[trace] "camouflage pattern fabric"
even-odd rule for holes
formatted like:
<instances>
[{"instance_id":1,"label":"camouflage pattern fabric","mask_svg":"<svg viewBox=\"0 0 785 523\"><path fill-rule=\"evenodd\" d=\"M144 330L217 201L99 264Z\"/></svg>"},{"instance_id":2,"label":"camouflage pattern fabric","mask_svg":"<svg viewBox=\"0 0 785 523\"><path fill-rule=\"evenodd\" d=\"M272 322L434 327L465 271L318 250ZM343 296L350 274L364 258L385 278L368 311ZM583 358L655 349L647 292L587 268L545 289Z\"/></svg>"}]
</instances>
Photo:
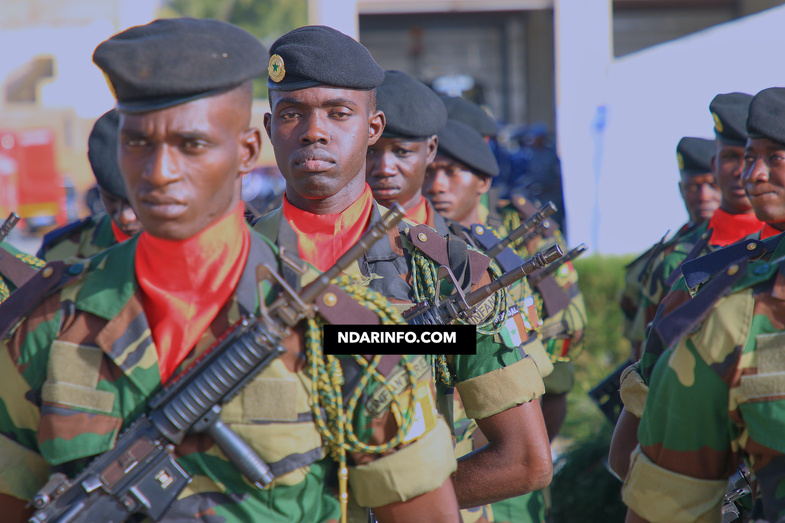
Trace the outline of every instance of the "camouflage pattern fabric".
<instances>
[{"instance_id":1,"label":"camouflage pattern fabric","mask_svg":"<svg viewBox=\"0 0 785 523\"><path fill-rule=\"evenodd\" d=\"M3 242L0 248L7 253L17 258L27 265L35 269L39 269L43 267L45 263L44 261L36 257L23 252L6 242ZM0 303L7 299L11 292L15 291L17 287L10 279L2 274L2 270L0 268Z\"/></svg>"},{"instance_id":2,"label":"camouflage pattern fabric","mask_svg":"<svg viewBox=\"0 0 785 523\"><path fill-rule=\"evenodd\" d=\"M89 217L79 222L75 222L64 227L51 232L44 237L42 245L37 254L39 258L49 261L63 260L70 257L89 258L111 246L118 244L111 226L111 219L106 213Z\"/></svg>"},{"instance_id":3,"label":"camouflage pattern fabric","mask_svg":"<svg viewBox=\"0 0 785 523\"><path fill-rule=\"evenodd\" d=\"M47 478L51 467L73 476L91 457L111 448L118 433L147 409L147 400L162 388L156 353L133 269L135 237L79 264L74 258L68 271L75 280L45 299L0 345L0 494L28 500ZM177 522L228 523L254 521L285 521L334 522L339 518L339 503L326 485L334 465L326 455L310 409L310 382L300 330L284 342L287 352L255 378L242 392L224 407L222 419L270 465L277 477L273 483L261 491L248 483L206 435L189 435L176 449L177 461L194 478L162 521ZM449 433L442 421L443 433L438 426L408 445L409 454L394 452L384 457L350 454L357 466L350 466L350 479L387 486L391 470L404 470L399 490L410 488L407 469L418 473L426 466L439 486L455 468L454 459L437 450L449 445ZM277 265L276 250L253 232L249 258L236 290L176 372L182 371L243 315L259 311L255 269L259 263ZM388 407L377 400L374 410L359 408L354 419L356 433L367 442L377 444L389 440L398 425ZM414 492L378 489L374 494L384 503L433 490L433 486ZM418 386L433 389L427 362L412 362L419 370ZM261 284L262 298L269 303L276 297L270 283ZM390 376L403 370L401 360L388 370ZM374 389L367 389L366 398L374 397Z\"/></svg>"},{"instance_id":4,"label":"camouflage pattern fabric","mask_svg":"<svg viewBox=\"0 0 785 523\"><path fill-rule=\"evenodd\" d=\"M634 455L623 493L625 503L641 516L651 521L720 521L721 504L727 481L743 458L758 479L758 492L766 521L779 521L785 518L785 445L782 435L785 431L785 367L782 345L785 340L785 301L785 264L782 260L785 242L781 242L770 261L749 262L744 259L729 266L691 300L665 299L662 317L678 317L672 308L680 305L679 314L691 320L685 324L667 323L687 332L658 357L649 380L649 391L638 435L640 446ZM717 297L713 306L699 300L713 292ZM661 326L659 335L669 340L668 330ZM682 284L677 290L684 297ZM663 313L670 306L672 315Z\"/></svg>"}]
</instances>

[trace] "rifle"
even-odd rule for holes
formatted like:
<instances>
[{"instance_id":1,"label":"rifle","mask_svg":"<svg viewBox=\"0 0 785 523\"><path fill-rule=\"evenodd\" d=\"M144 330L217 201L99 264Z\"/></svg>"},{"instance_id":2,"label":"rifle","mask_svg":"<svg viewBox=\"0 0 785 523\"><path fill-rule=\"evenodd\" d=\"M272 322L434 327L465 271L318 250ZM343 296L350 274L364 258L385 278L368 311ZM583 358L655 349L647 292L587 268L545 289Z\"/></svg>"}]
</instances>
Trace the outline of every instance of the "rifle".
<instances>
[{"instance_id":1,"label":"rifle","mask_svg":"<svg viewBox=\"0 0 785 523\"><path fill-rule=\"evenodd\" d=\"M586 245L582 243L570 251L554 263L550 265L546 268L538 272L532 276L529 281L532 287L536 286L540 282L547 277L553 274L564 264L573 260L583 254L587 249Z\"/></svg>"},{"instance_id":2,"label":"rifle","mask_svg":"<svg viewBox=\"0 0 785 523\"><path fill-rule=\"evenodd\" d=\"M8 217L0 228L0 243L2 243L11 231L16 225L20 220L19 215L14 212L11 212Z\"/></svg>"},{"instance_id":3,"label":"rifle","mask_svg":"<svg viewBox=\"0 0 785 523\"><path fill-rule=\"evenodd\" d=\"M466 319L470 317L475 307L499 290L516 282L535 270L543 268L564 255L559 245L555 245L545 250L537 253L516 268L506 272L497 279L482 287L464 295L451 272L447 267L441 265L437 275L439 279L449 278L453 280L456 291L446 299L441 301L437 299L433 304L429 302L421 302L403 313L404 320L412 324L443 325L449 324L456 319Z\"/></svg>"},{"instance_id":4,"label":"rifle","mask_svg":"<svg viewBox=\"0 0 785 523\"><path fill-rule=\"evenodd\" d=\"M150 412L141 416L117 439L113 449L99 456L72 481L62 474L54 474L32 500L35 512L29 523L65 523L122 522L138 512L156 521L162 518L192 478L175 462L174 449L188 433L207 432L230 460L252 484L261 489L275 479L269 467L250 446L220 420L221 407L228 402L252 379L285 351L281 344L295 324L315 313L314 302L336 276L345 270L402 219L404 210L395 206L375 224L331 268L305 287L298 296L270 267L262 266L256 272L276 280L282 289L280 296L268 308L262 304L260 317L245 318L231 328L197 361L184 371L150 401Z\"/></svg>"},{"instance_id":5,"label":"rifle","mask_svg":"<svg viewBox=\"0 0 785 523\"><path fill-rule=\"evenodd\" d=\"M531 239L531 231L536 230L546 219L557 211L555 204L549 202L527 220L515 229L505 238L486 250L485 253L489 258L494 258L505 249L509 245L525 235L529 239ZM539 229L538 234L542 231Z\"/></svg>"}]
</instances>

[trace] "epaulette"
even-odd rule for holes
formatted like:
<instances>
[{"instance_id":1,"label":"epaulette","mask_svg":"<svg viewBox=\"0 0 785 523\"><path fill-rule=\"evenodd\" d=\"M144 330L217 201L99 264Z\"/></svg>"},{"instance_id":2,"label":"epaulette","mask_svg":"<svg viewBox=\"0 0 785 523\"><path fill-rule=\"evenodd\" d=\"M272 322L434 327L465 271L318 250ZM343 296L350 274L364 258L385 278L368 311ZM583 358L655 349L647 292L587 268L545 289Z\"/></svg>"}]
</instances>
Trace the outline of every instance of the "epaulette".
<instances>
[{"instance_id":1,"label":"epaulette","mask_svg":"<svg viewBox=\"0 0 785 523\"><path fill-rule=\"evenodd\" d=\"M86 264L82 263L68 264L62 261L56 261L47 264L22 286L12 293L0 306L0 338L6 337L13 327L43 301L45 297L74 281L85 273Z\"/></svg>"},{"instance_id":2,"label":"epaulette","mask_svg":"<svg viewBox=\"0 0 785 523\"><path fill-rule=\"evenodd\" d=\"M456 278L460 279L467 262L470 275L470 281L472 285L477 284L487 271L491 259L476 250L469 249L465 242L454 236L455 242L440 235L432 229L424 225L419 225L409 229L408 238L412 245L437 263L451 268Z\"/></svg>"},{"instance_id":3,"label":"epaulette","mask_svg":"<svg viewBox=\"0 0 785 523\"><path fill-rule=\"evenodd\" d=\"M757 239L743 240L718 250L714 251L682 265L682 271L686 283L690 289L694 289L698 286L705 283L721 270L740 259L745 259L751 261L758 260L768 253L772 253L784 238L781 234L762 241Z\"/></svg>"},{"instance_id":4,"label":"epaulette","mask_svg":"<svg viewBox=\"0 0 785 523\"><path fill-rule=\"evenodd\" d=\"M731 291L736 283L745 275L749 261L748 257L742 255L718 271L715 277L690 300L677 307L669 314L653 326L663 345L666 348L671 346L704 320L716 302Z\"/></svg>"},{"instance_id":5,"label":"epaulette","mask_svg":"<svg viewBox=\"0 0 785 523\"><path fill-rule=\"evenodd\" d=\"M677 279L682 276L682 268L683 264L691 261L700 257L700 254L707 246L713 233L713 228L710 228L704 233L699 238L680 265L669 275L665 282L665 286L669 288L673 286Z\"/></svg>"},{"instance_id":6,"label":"epaulette","mask_svg":"<svg viewBox=\"0 0 785 523\"><path fill-rule=\"evenodd\" d=\"M95 222L92 216L79 221L73 222L62 227L54 230L44 235L41 246L37 254L38 258L43 258L46 250L54 244L94 224Z\"/></svg>"}]
</instances>

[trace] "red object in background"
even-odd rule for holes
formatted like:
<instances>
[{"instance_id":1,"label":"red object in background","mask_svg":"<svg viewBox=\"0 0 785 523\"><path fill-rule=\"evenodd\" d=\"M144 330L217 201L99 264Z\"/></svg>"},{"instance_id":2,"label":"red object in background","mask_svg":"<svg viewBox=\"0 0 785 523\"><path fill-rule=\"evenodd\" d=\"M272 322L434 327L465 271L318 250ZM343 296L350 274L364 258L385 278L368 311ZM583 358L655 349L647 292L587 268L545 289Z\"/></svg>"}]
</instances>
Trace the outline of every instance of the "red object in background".
<instances>
[{"instance_id":1,"label":"red object in background","mask_svg":"<svg viewBox=\"0 0 785 523\"><path fill-rule=\"evenodd\" d=\"M55 157L54 134L52 130L47 128L14 131L0 131L0 216L4 216L13 211L29 221L36 221L50 216L59 226L67 223L66 198L63 175L56 168Z\"/></svg>"}]
</instances>

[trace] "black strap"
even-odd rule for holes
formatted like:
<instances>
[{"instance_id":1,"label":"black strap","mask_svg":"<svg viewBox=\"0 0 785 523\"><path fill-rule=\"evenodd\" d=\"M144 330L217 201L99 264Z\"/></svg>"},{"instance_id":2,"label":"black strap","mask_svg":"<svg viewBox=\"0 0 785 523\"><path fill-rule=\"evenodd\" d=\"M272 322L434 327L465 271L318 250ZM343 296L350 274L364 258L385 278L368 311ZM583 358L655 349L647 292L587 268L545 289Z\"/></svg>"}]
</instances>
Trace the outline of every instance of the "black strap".
<instances>
[{"instance_id":1,"label":"black strap","mask_svg":"<svg viewBox=\"0 0 785 523\"><path fill-rule=\"evenodd\" d=\"M471 289L471 271L467 244L456 236L448 233L447 238L449 264L454 276L464 292L469 292Z\"/></svg>"}]
</instances>

